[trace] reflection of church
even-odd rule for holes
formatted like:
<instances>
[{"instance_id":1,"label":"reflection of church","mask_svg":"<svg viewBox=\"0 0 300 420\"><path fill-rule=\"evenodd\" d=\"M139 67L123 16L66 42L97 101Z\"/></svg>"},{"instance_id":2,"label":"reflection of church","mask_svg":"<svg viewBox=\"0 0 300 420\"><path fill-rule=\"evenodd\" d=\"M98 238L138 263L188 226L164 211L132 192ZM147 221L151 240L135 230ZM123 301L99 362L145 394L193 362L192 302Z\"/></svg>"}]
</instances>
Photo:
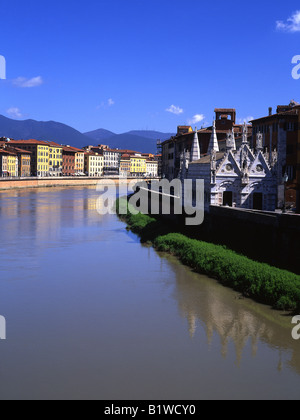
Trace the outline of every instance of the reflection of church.
<instances>
[{"instance_id":1,"label":"reflection of church","mask_svg":"<svg viewBox=\"0 0 300 420\"><path fill-rule=\"evenodd\" d=\"M181 169L181 177L195 180L198 179L204 179L205 183L205 207L207 211L210 205L222 205L226 206L271 211L275 210L277 203L277 152L264 153L263 146L263 136L258 132L255 151L251 149L248 143L248 136L246 123L244 124L243 131L243 139L241 145L237 150L234 131L228 132L227 136L225 153L219 151L219 146L217 138L215 121L214 123L212 133L207 155L201 159L200 149L196 130L192 148L189 158L183 155Z\"/></svg>"},{"instance_id":2,"label":"reflection of church","mask_svg":"<svg viewBox=\"0 0 300 420\"><path fill-rule=\"evenodd\" d=\"M234 299L235 293L228 290L215 281L207 277L194 273L182 265L177 263L173 266L176 277L176 287L173 295L177 302L180 315L187 320L187 327L191 338L200 337L204 338L209 346L218 346L223 357L230 357L234 350L236 358L236 365L241 366L250 357L248 352L250 348L253 358L261 354L265 343L274 353L274 362L279 371L289 366L295 373L300 374L300 361L299 342L292 339L290 317L284 317L279 313L271 311L268 307L261 306L247 299Z\"/></svg>"}]
</instances>

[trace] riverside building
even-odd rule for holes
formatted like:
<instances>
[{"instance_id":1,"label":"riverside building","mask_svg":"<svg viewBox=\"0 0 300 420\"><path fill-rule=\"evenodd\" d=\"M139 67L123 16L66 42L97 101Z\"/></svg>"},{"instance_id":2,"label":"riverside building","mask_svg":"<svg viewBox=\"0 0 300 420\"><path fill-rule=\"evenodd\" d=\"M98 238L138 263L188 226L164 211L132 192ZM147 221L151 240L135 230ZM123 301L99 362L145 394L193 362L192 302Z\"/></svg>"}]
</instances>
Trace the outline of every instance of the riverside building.
<instances>
[{"instance_id":1,"label":"riverside building","mask_svg":"<svg viewBox=\"0 0 300 420\"><path fill-rule=\"evenodd\" d=\"M147 168L146 163L147 159L140 154L136 154L136 155L130 157L130 171L131 175L135 177L144 176L146 175Z\"/></svg>"},{"instance_id":2,"label":"riverside building","mask_svg":"<svg viewBox=\"0 0 300 420\"><path fill-rule=\"evenodd\" d=\"M189 165L184 164L181 171L181 177L194 180L200 179L204 179L205 191L205 210L209 211L210 206L225 206L270 211L274 211L277 206L277 152L275 151L270 154L264 152L263 143L263 137L261 133L257 133L255 150L250 147L248 140L247 126L244 124L242 139L242 143L238 148L235 139L234 130L227 132L226 145L226 152L220 151L217 136L216 129L214 124L210 141L208 148L209 153L205 157L201 158L200 148L197 134L195 132Z\"/></svg>"},{"instance_id":3,"label":"riverside building","mask_svg":"<svg viewBox=\"0 0 300 420\"><path fill-rule=\"evenodd\" d=\"M16 153L5 149L0 149L0 176L5 178L8 177L16 177L18 174L18 161Z\"/></svg>"},{"instance_id":4,"label":"riverside building","mask_svg":"<svg viewBox=\"0 0 300 420\"><path fill-rule=\"evenodd\" d=\"M161 171L163 177L171 180L178 177L181 169L183 154L189 159L193 143L195 132L190 126L178 126L176 136L172 137L161 144L162 154ZM226 150L226 141L228 131L234 132L237 146L241 145L242 140L243 124L236 124L236 110L232 108L215 108L215 127L200 128L200 130L196 130L198 137L199 144L201 149L201 154L204 155L209 152L208 150L211 136L214 128L219 146L219 150L225 152ZM250 141L252 133L251 125L247 125L247 131L248 141Z\"/></svg>"},{"instance_id":5,"label":"riverside building","mask_svg":"<svg viewBox=\"0 0 300 420\"><path fill-rule=\"evenodd\" d=\"M86 152L85 155L85 173L90 177L99 177L103 176L104 159L102 154L91 152Z\"/></svg>"},{"instance_id":6,"label":"riverside building","mask_svg":"<svg viewBox=\"0 0 300 420\"><path fill-rule=\"evenodd\" d=\"M51 176L55 176L57 177L62 176L63 170L63 150L62 146L56 143L52 142L48 142L49 146L49 175Z\"/></svg>"},{"instance_id":7,"label":"riverside building","mask_svg":"<svg viewBox=\"0 0 300 420\"><path fill-rule=\"evenodd\" d=\"M269 111L269 115L256 119L252 121L253 131L253 139L255 143L255 137L259 131L262 135L263 150L271 157L272 152L277 150L278 156L277 176L278 190L278 207L282 207L283 202L292 207L296 207L299 214L300 212L300 104L292 100L289 105L279 105L275 114L270 106ZM284 186L284 178L287 174L287 182Z\"/></svg>"},{"instance_id":8,"label":"riverside building","mask_svg":"<svg viewBox=\"0 0 300 420\"><path fill-rule=\"evenodd\" d=\"M45 177L49 176L49 143L42 141L31 139L33 140L9 140L8 138L7 144L8 146L17 147L27 151L31 152L31 176L41 177Z\"/></svg>"}]
</instances>

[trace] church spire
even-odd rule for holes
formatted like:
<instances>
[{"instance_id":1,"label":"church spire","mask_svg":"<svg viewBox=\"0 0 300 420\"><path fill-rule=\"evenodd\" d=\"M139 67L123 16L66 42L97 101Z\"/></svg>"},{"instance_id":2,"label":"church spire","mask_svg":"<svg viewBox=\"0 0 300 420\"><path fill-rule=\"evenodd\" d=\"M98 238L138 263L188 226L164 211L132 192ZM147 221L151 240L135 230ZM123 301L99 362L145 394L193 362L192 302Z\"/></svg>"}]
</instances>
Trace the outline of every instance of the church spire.
<instances>
[{"instance_id":1,"label":"church spire","mask_svg":"<svg viewBox=\"0 0 300 420\"><path fill-rule=\"evenodd\" d=\"M196 127L192 146L191 151L191 155L190 162L193 162L199 160L201 157L199 142L198 137L197 127Z\"/></svg>"},{"instance_id":2,"label":"church spire","mask_svg":"<svg viewBox=\"0 0 300 420\"><path fill-rule=\"evenodd\" d=\"M214 119L213 125L211 137L210 142L208 148L208 154L210 154L213 152L211 151L219 152L219 147L216 130L216 123Z\"/></svg>"}]
</instances>

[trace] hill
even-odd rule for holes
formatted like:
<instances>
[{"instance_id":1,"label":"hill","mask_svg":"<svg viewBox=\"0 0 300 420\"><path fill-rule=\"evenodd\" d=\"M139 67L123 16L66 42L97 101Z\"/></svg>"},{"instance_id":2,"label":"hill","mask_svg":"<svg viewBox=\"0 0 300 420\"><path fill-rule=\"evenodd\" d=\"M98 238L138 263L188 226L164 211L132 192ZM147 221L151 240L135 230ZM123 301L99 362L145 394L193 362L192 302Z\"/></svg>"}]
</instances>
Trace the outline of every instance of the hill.
<instances>
[{"instance_id":1,"label":"hill","mask_svg":"<svg viewBox=\"0 0 300 420\"><path fill-rule=\"evenodd\" d=\"M101 143L109 144L113 148L136 150L142 153L156 153L157 149L156 143L158 139L165 140L169 138L175 134L169 133L164 133L156 131L139 130L135 130L131 131L121 134L113 134L112 132L102 129L97 130L85 133L84 134L100 144ZM108 137L106 137L106 133L108 133Z\"/></svg>"},{"instance_id":2,"label":"hill","mask_svg":"<svg viewBox=\"0 0 300 420\"><path fill-rule=\"evenodd\" d=\"M158 132L156 131L131 131L127 133L120 134L116 134L108 130L102 129L91 131L87 133L82 133L67 125L54 121L42 122L30 119L28 120L14 120L0 115L0 137L6 137L19 140L22 139L26 140L31 139L44 140L53 141L60 144L66 144L74 147L81 148L88 145L106 144L113 148L136 150L142 153L156 153L157 149L156 143L158 139L164 140L170 138L172 134Z\"/></svg>"},{"instance_id":3,"label":"hill","mask_svg":"<svg viewBox=\"0 0 300 420\"><path fill-rule=\"evenodd\" d=\"M160 139L161 140L166 140L175 135L174 133L164 133L156 131L150 131L152 130L144 131L138 130L134 130L127 133L125 134L129 134L139 136L156 140Z\"/></svg>"},{"instance_id":4,"label":"hill","mask_svg":"<svg viewBox=\"0 0 300 420\"><path fill-rule=\"evenodd\" d=\"M113 136L108 139L110 147L113 148L124 149L135 150L142 153L156 153L157 148L156 141L152 139L140 136L125 133L123 134Z\"/></svg>"},{"instance_id":5,"label":"hill","mask_svg":"<svg viewBox=\"0 0 300 420\"><path fill-rule=\"evenodd\" d=\"M104 129L99 129L97 130L96 130L84 133L85 136L89 137L94 140L101 143L102 142L116 135L116 133L114 133L108 130Z\"/></svg>"},{"instance_id":6,"label":"hill","mask_svg":"<svg viewBox=\"0 0 300 420\"><path fill-rule=\"evenodd\" d=\"M33 120L13 120L0 115L0 136L16 139L21 139L28 140L26 139L48 140L56 142L60 144L66 144L81 148L89 144L91 139L73 128L61 123L52 121L46 122L41 122Z\"/></svg>"}]
</instances>

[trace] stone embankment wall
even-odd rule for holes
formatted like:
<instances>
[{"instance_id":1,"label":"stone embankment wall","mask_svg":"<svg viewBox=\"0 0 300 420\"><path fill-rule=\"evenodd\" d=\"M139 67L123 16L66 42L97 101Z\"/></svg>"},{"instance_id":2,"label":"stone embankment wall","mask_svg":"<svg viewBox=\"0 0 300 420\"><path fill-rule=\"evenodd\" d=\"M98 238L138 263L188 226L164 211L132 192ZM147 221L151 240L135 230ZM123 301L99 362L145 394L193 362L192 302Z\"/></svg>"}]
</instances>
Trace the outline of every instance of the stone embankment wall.
<instances>
[{"instance_id":1,"label":"stone embankment wall","mask_svg":"<svg viewBox=\"0 0 300 420\"><path fill-rule=\"evenodd\" d=\"M137 178L131 179L133 178L124 179L120 178L97 178L79 177L73 178L27 178L23 179L11 180L0 179L0 190L20 189L27 188L67 187L88 186L95 186L99 183L105 184L105 185L113 183L118 184L122 183L127 184L132 181L140 182L141 180Z\"/></svg>"},{"instance_id":2,"label":"stone embankment wall","mask_svg":"<svg viewBox=\"0 0 300 420\"><path fill-rule=\"evenodd\" d=\"M258 261L263 262L300 274L300 259L299 255L300 227L300 215L285 213L267 212L216 206L211 206L209 212L205 213L204 221L202 225L190 227L185 226L186 216L182 215L181 216L175 215L172 211L173 206L171 200L171 215L162 215L162 209L160 204L160 217L164 218L175 225L175 229L191 237L216 244L224 245L233 250L248 257Z\"/></svg>"},{"instance_id":3,"label":"stone embankment wall","mask_svg":"<svg viewBox=\"0 0 300 420\"><path fill-rule=\"evenodd\" d=\"M236 209L220 207L211 207L210 212L205 218L204 224L199 227L199 234L203 234L206 238L210 238L214 241L228 246L254 259L296 272L300 274L299 242L300 238L300 215L247 211Z\"/></svg>"}]
</instances>

